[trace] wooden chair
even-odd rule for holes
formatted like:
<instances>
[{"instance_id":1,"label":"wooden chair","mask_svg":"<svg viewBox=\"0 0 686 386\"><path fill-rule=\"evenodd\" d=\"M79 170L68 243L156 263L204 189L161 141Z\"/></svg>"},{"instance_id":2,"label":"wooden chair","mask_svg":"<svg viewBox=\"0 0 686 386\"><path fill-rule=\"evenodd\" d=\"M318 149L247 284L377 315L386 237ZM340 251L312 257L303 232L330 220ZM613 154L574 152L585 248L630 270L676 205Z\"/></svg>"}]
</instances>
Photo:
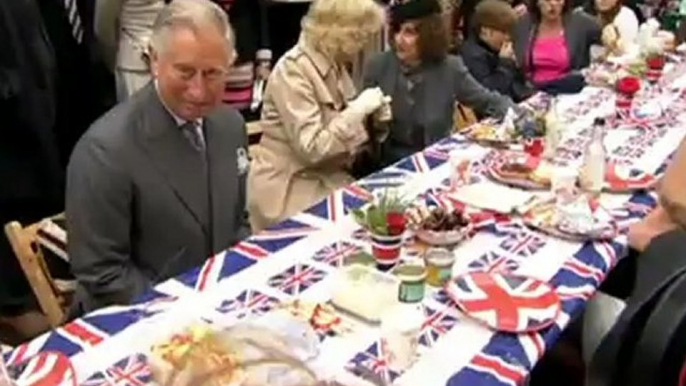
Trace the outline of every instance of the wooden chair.
<instances>
[{"instance_id":1,"label":"wooden chair","mask_svg":"<svg viewBox=\"0 0 686 386\"><path fill-rule=\"evenodd\" d=\"M56 327L63 323L65 318L65 307L68 306L70 288L60 285L52 278L44 258L38 239L38 232L41 226L41 221L24 227L18 222L14 221L5 225L5 233L35 295L42 310L52 327Z\"/></svg>"},{"instance_id":2,"label":"wooden chair","mask_svg":"<svg viewBox=\"0 0 686 386\"><path fill-rule=\"evenodd\" d=\"M454 122L454 131L458 132L478 122L476 115L472 109L459 103L456 103L453 116Z\"/></svg>"}]
</instances>

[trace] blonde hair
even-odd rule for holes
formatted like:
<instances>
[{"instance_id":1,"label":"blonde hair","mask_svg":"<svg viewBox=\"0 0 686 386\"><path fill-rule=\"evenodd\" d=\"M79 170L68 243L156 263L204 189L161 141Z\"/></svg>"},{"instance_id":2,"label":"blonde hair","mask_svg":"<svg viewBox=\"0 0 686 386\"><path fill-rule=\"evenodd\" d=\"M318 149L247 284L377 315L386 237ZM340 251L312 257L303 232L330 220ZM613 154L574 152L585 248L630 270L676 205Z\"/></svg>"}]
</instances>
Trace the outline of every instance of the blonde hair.
<instances>
[{"instance_id":1,"label":"blonde hair","mask_svg":"<svg viewBox=\"0 0 686 386\"><path fill-rule=\"evenodd\" d=\"M317 0L312 3L308 12L302 21L302 30L305 38L310 45L331 57L335 58L341 55L350 56L360 51L382 27L384 23L385 15L384 9L373 0Z\"/></svg>"}]
</instances>

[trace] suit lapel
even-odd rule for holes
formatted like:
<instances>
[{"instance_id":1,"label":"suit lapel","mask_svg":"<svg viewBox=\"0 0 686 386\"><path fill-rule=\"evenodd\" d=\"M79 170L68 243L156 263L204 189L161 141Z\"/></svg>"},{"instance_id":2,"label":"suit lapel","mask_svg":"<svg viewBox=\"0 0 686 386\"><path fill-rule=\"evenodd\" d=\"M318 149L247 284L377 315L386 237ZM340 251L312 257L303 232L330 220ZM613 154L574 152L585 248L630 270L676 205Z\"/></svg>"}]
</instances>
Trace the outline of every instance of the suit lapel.
<instances>
[{"instance_id":1,"label":"suit lapel","mask_svg":"<svg viewBox=\"0 0 686 386\"><path fill-rule=\"evenodd\" d=\"M209 222L206 165L206 161L203 155L195 150L184 136L171 115L162 104L152 83L146 87L141 101L145 104L143 118L143 146L155 165L162 175L180 202L189 212L207 235Z\"/></svg>"}]
</instances>

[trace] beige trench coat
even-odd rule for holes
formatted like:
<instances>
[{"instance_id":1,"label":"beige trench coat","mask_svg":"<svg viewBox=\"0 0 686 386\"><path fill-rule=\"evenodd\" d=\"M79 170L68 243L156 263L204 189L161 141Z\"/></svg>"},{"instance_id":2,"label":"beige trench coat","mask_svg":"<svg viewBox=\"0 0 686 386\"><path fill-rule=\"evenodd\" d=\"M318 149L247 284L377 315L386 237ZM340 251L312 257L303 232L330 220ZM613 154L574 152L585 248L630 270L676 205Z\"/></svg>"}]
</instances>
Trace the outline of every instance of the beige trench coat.
<instances>
[{"instance_id":1,"label":"beige trench coat","mask_svg":"<svg viewBox=\"0 0 686 386\"><path fill-rule=\"evenodd\" d=\"M285 54L274 67L265 92L261 124L263 133L260 143L253 149L251 169L248 180L248 205L253 231L258 231L308 208L338 188L353 182L347 171L357 150L367 139L366 132L360 118L346 108L348 101L355 97L356 91L349 74L310 46L301 38L297 45Z\"/></svg>"}]
</instances>

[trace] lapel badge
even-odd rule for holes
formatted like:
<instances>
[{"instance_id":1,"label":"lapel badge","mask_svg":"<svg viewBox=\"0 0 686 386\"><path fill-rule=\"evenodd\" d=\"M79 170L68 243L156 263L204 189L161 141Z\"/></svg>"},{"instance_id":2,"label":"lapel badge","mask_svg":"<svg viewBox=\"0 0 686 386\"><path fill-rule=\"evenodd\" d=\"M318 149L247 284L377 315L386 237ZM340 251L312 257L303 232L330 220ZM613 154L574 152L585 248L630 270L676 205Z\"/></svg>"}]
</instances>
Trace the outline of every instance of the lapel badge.
<instances>
[{"instance_id":1,"label":"lapel badge","mask_svg":"<svg viewBox=\"0 0 686 386\"><path fill-rule=\"evenodd\" d=\"M246 174L249 170L250 162L248 154L245 148L241 147L237 149L237 168L240 175Z\"/></svg>"}]
</instances>

